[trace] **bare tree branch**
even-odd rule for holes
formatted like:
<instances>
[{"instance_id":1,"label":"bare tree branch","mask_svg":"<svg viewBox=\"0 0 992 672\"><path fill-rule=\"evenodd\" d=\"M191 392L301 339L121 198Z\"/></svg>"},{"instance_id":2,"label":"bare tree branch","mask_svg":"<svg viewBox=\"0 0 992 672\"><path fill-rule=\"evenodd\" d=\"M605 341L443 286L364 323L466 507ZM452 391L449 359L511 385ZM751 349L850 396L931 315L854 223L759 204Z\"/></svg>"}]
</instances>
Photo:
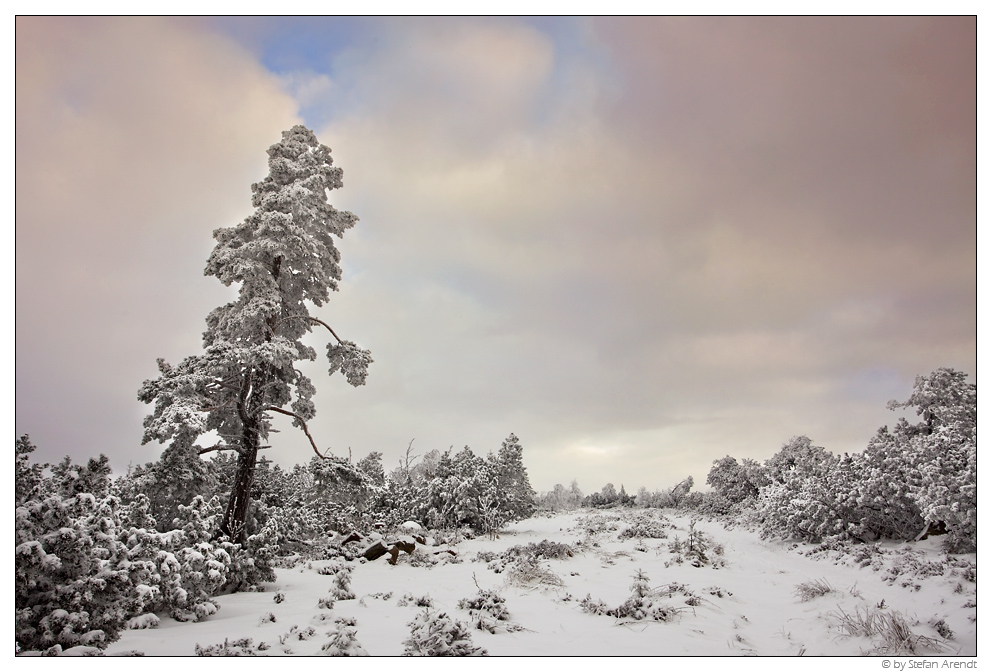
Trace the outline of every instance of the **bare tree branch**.
<instances>
[{"instance_id":1,"label":"bare tree branch","mask_svg":"<svg viewBox=\"0 0 992 672\"><path fill-rule=\"evenodd\" d=\"M310 442L315 453L322 459L330 459L321 454L314 440L307 427L306 423L302 417L297 414L275 406L270 406L262 410L265 411L273 411L295 418L300 424L303 430Z\"/></svg>"},{"instance_id":2,"label":"bare tree branch","mask_svg":"<svg viewBox=\"0 0 992 672\"><path fill-rule=\"evenodd\" d=\"M301 315L297 316L287 316L275 321L272 328L280 322L290 319L301 319L308 320L314 323L319 324L325 327L338 342L339 344L343 344L343 342L329 325L317 318L310 316Z\"/></svg>"},{"instance_id":3,"label":"bare tree branch","mask_svg":"<svg viewBox=\"0 0 992 672\"><path fill-rule=\"evenodd\" d=\"M231 450L241 454L242 451L240 447L233 445L220 443L208 448L202 448L198 451L198 455L202 455L210 452L219 451Z\"/></svg>"}]
</instances>

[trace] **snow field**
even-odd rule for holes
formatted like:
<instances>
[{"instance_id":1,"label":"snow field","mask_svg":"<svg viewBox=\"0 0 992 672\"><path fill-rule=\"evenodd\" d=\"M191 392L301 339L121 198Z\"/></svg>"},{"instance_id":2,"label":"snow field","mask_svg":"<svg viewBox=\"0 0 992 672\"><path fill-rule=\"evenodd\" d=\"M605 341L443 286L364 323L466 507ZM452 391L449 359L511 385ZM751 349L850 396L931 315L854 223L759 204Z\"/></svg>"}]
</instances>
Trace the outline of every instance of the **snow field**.
<instances>
[{"instance_id":1,"label":"snow field","mask_svg":"<svg viewBox=\"0 0 992 672\"><path fill-rule=\"evenodd\" d=\"M134 650L150 655L193 655L196 644L202 647L250 637L256 655L322 656L321 648L340 626L334 619L354 619L357 643L372 656L400 656L410 635L409 623L424 609L412 603L399 607L405 596L430 598L433 610L469 624L472 616L457 603L484 590L497 589L505 599L510 621L524 629L492 633L471 627L472 643L494 656L600 656L604 655L689 656L832 656L887 652L882 637L850 636L841 626L842 616L903 614L917 640L917 653L927 655L976 655L978 638L974 607L976 586L948 568L940 576L912 577L907 586L883 581L885 573L826 556L804 557L813 546L762 540L757 534L741 528L727 530L718 522L698 521L694 527L709 539L708 564L677 563L670 547L675 537L685 542L691 522L689 517L666 512L623 509L535 517L509 526L498 539L478 538L458 543L456 559L443 552L434 566L414 566L404 553L395 567L382 558L373 562L350 561L353 600L337 600L331 610L317 606L334 585L334 577L317 571L341 560L314 561L276 570L277 580L262 592L218 596L219 612L201 622L180 623L162 614L159 628L128 631L106 651L110 654ZM539 559L539 566L558 577L563 586L512 583L509 579L513 563L499 573L488 567L502 564L473 561L479 552L502 553L513 547L546 540L571 545L576 554L566 559ZM614 610L630 598L634 576L639 570L648 577L655 604L668 607L669 621L641 620L589 613L579 605L587 595ZM666 527L667 539L620 538L620 533L645 515L660 521L662 516L675 527ZM924 551L928 560L943 558L938 539L911 545ZM831 592L806 599L796 589L801 584L832 588ZM942 620L954 639L944 639L933 624ZM882 546L896 557L903 544ZM285 596L279 604L273 599L278 592ZM933 640L941 651L924 646ZM722 556L713 550L722 544Z\"/></svg>"}]
</instances>

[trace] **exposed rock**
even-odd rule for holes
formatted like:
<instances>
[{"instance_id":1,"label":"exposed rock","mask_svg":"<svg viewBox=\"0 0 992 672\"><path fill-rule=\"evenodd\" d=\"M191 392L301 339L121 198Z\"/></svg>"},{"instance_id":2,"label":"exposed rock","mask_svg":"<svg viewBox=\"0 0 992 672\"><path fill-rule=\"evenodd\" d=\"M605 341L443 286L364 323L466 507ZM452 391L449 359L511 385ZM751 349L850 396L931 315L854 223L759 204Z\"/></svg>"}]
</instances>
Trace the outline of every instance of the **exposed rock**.
<instances>
[{"instance_id":1,"label":"exposed rock","mask_svg":"<svg viewBox=\"0 0 992 672\"><path fill-rule=\"evenodd\" d=\"M376 542L366 548L362 555L366 560L373 561L386 554L389 550L381 540Z\"/></svg>"},{"instance_id":2,"label":"exposed rock","mask_svg":"<svg viewBox=\"0 0 992 672\"><path fill-rule=\"evenodd\" d=\"M412 541L401 539L392 544L389 550L391 557L387 560L391 565L395 565L397 563L400 551L402 551L412 555L417 545Z\"/></svg>"}]
</instances>

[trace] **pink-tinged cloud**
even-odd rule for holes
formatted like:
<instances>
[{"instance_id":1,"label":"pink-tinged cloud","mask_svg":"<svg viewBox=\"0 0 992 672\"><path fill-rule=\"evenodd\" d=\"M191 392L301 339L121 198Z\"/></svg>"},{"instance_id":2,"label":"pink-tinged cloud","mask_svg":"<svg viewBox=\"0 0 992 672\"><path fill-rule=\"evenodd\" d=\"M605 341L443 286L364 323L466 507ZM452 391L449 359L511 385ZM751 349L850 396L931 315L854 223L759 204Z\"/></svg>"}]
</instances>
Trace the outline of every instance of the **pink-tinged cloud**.
<instances>
[{"instance_id":1,"label":"pink-tinged cloud","mask_svg":"<svg viewBox=\"0 0 992 672\"><path fill-rule=\"evenodd\" d=\"M264 174L265 150L293 120L294 102L334 111L316 131L346 175L331 201L362 219L341 243L345 282L320 315L375 356L367 387L354 390L315 367L318 442L340 453L383 451L389 466L414 436L420 451L468 444L483 454L512 431L522 438L533 484L541 490L577 477L586 491L624 482L629 490L670 486L691 472L701 484L712 461L727 454L764 460L792 435L805 433L833 451L857 450L889 417L884 402L908 394L914 376L944 365L976 371L975 20L967 18L762 19L644 18L576 22L558 34L515 19L384 20L333 59L333 67L268 74L234 43L193 23L136 19L18 22L18 430L47 425L68 436L74 422L110 426L137 443L142 409L131 401L140 379L154 375L154 356L174 359L197 351L203 316L228 295L202 272L213 228L234 223L248 211L248 185ZM270 457L290 463L307 457L310 447L287 427ZM98 409L111 394L119 399L120 419ZM84 328L67 334L64 316Z\"/></svg>"},{"instance_id":2,"label":"pink-tinged cloud","mask_svg":"<svg viewBox=\"0 0 992 672\"><path fill-rule=\"evenodd\" d=\"M19 17L16 21L16 172L16 359L17 432L29 432L40 447L40 459L107 453L120 465L154 458L155 452L139 448L143 409L135 397L143 378L154 377L156 356L174 361L199 349L204 315L227 295L223 288L201 275L214 228L234 223L250 211L250 183L265 174L265 148L295 121L295 103L282 92L276 78L254 63L238 45L176 20Z\"/></svg>"}]
</instances>

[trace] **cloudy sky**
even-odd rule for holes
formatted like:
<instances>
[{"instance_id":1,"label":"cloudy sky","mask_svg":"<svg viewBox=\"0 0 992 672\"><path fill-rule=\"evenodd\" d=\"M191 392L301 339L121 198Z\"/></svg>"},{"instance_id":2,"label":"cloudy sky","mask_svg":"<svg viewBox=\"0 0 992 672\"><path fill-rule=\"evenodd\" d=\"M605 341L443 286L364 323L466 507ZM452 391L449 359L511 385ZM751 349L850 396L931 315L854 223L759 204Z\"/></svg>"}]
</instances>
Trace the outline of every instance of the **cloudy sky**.
<instances>
[{"instance_id":1,"label":"cloudy sky","mask_svg":"<svg viewBox=\"0 0 992 672\"><path fill-rule=\"evenodd\" d=\"M896 421L885 402L908 397L915 376L945 365L976 374L976 22L975 18L345 19L72 19L16 18L16 434L30 433L41 460L108 454L116 471L156 459L163 446L140 444L145 406L135 398L142 381L157 376L156 357L174 362L200 351L206 313L234 294L203 271L215 228L234 225L251 212L249 185L267 175L266 149L295 123L312 127L346 175L331 203L361 218L340 244L345 275L340 290L316 315L374 354L368 384L356 390L315 362L317 418L310 426L318 444L342 455L382 451L390 469L413 438L415 452L466 446L483 455L516 432L536 490L577 479L586 493L606 484L663 489L691 474L701 487L713 460L728 455L766 460L792 435L805 434L833 452L860 450L879 426ZM313 455L304 436L281 421L267 456L288 467ZM310 342L322 352L323 334L315 331Z\"/></svg>"}]
</instances>

